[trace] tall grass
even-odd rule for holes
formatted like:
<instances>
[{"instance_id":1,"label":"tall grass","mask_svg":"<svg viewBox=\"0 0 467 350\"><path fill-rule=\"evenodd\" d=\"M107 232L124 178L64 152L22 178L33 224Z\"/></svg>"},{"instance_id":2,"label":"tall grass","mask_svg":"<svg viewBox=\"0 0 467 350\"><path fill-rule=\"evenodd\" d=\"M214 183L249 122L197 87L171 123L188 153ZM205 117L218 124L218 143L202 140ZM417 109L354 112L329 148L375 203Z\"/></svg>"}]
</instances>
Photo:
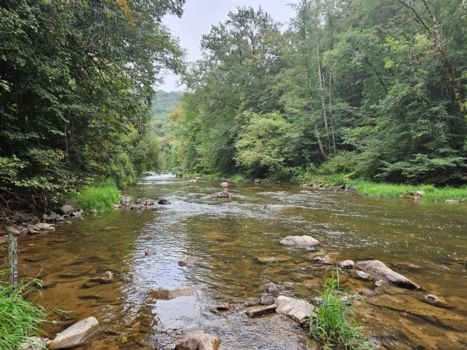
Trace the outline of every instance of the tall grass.
<instances>
[{"instance_id":1,"label":"tall grass","mask_svg":"<svg viewBox=\"0 0 467 350\"><path fill-rule=\"evenodd\" d=\"M79 192L75 194L69 199L76 204L84 210L88 210L95 209L104 211L110 209L114 204L119 203L120 199L120 193L114 181L110 180L106 180L102 185L87 186L83 187Z\"/></svg>"},{"instance_id":2,"label":"tall grass","mask_svg":"<svg viewBox=\"0 0 467 350\"><path fill-rule=\"evenodd\" d=\"M24 299L25 295L29 293L33 290L31 284L27 284L13 290L4 284L0 284L0 349L5 350L16 350L26 337L39 333L38 325L44 321L45 312L41 307L36 305L34 301L30 302Z\"/></svg>"},{"instance_id":3,"label":"tall grass","mask_svg":"<svg viewBox=\"0 0 467 350\"><path fill-rule=\"evenodd\" d=\"M337 271L325 279L320 303L317 307L314 314L310 317L310 335L323 343L325 349L333 349L340 348L348 350L360 350L372 348L367 339L361 332L359 326L352 320L351 307L345 304L339 297L339 275Z\"/></svg>"}]
</instances>

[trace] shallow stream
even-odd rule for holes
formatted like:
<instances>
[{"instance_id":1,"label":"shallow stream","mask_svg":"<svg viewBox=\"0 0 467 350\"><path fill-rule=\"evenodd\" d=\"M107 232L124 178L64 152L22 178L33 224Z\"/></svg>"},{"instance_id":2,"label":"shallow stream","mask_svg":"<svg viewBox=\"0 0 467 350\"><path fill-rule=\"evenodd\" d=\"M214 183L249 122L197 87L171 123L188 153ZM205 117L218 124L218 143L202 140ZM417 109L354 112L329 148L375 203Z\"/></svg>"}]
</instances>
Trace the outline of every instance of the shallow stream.
<instances>
[{"instance_id":1,"label":"shallow stream","mask_svg":"<svg viewBox=\"0 0 467 350\"><path fill-rule=\"evenodd\" d=\"M283 294L312 300L319 294L323 277L336 269L335 265L312 262L315 255L326 255L333 262L344 260L380 259L393 269L421 285L422 291L383 287L375 288L374 282L356 280L351 270L341 272L341 287L352 295L356 316L379 349L467 349L467 209L465 205L428 204L405 200L374 199L342 192L322 191L309 192L296 185L269 185L249 183L230 187L234 198L229 200L213 199L211 195L221 190L220 181L190 181L169 177L149 177L129 191L129 195L152 199L167 198L172 204L145 211L119 210L75 221L70 225L57 228L56 232L20 240L20 270L24 276L38 276L44 280L41 303L49 309L59 308L69 313L51 313L52 322L44 325L45 332L51 335L78 320L90 316L98 318L103 331L97 339L81 349L172 349L176 341L186 332L202 330L218 335L222 340L221 349L314 349L315 345L299 327L285 317L273 315L250 319L242 312L212 312L215 305L243 303L261 295L261 286L271 282L277 285ZM311 235L321 242L320 251L310 252L283 247L278 241L286 235ZM152 300L147 293L158 288L174 288L198 285L201 290L192 295L169 300ZM86 288L85 283L107 271L114 272L114 282ZM450 308L442 308L424 303L421 298L429 293L444 297ZM193 264L182 267L177 264L186 255L193 257ZM261 263L257 257L275 257L279 262Z\"/></svg>"}]
</instances>

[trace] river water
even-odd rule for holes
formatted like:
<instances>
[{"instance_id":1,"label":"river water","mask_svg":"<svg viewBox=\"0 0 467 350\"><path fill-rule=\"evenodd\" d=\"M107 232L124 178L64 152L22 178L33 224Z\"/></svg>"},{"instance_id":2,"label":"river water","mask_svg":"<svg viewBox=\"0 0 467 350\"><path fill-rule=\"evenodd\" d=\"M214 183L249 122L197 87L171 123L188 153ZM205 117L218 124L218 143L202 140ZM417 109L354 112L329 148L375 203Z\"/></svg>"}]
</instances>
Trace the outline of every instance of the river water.
<instances>
[{"instance_id":1,"label":"river water","mask_svg":"<svg viewBox=\"0 0 467 350\"><path fill-rule=\"evenodd\" d=\"M178 338L191 331L202 330L218 335L222 340L221 349L314 349L316 344L308 339L305 331L283 316L273 315L250 319L242 311L216 312L212 309L221 303L239 304L261 296L261 286L271 282L276 284L283 294L311 300L319 294L323 277L336 269L334 262L346 259L380 259L393 269L421 285L423 291L410 291L386 286L375 287L374 282L357 280L351 271L341 271L341 288L353 296L355 315L378 349L467 349L467 273L467 209L466 205L424 204L408 200L385 200L332 191L304 191L300 186L280 184L269 185L249 183L231 186L232 200L213 199L211 195L221 190L219 181L192 182L167 176L148 177L128 192L132 196L152 199L167 198L171 204L144 211L116 210L60 227L53 233L20 240L20 266L23 276L39 276L44 282L40 303L50 309L58 309L49 315L50 322L42 327L50 336L76 321L89 316L97 317L103 330L97 339L81 349L172 349ZM321 242L320 251L310 252L283 247L278 241L286 235L311 235ZM148 295L153 289L200 286L198 293L170 300L153 300ZM114 272L114 283L89 285L88 280L106 271ZM421 299L429 293L444 297L449 307L439 307L426 304ZM311 262L316 254L329 256L330 264ZM191 265L182 267L177 264L186 254L194 258ZM275 257L279 262L259 263L258 257Z\"/></svg>"}]
</instances>

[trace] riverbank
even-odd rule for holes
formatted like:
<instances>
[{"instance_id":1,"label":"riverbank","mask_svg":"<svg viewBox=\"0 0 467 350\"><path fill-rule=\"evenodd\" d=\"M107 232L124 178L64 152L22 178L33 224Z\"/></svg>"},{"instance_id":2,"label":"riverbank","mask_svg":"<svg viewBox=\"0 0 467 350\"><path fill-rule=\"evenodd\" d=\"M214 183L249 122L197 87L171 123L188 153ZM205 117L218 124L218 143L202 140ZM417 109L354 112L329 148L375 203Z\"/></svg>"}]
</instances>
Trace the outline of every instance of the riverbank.
<instances>
[{"instance_id":1,"label":"riverbank","mask_svg":"<svg viewBox=\"0 0 467 350\"><path fill-rule=\"evenodd\" d=\"M306 188L315 189L331 188L348 190L364 196L382 198L404 198L415 199L430 202L445 202L449 204L455 204L467 201L467 186L457 187L437 187L433 185L420 184L416 185L410 184L403 184L381 183L360 179L353 179L351 174L315 175L300 175L292 178L287 181L276 181L273 179L253 179L241 174L235 174L231 175L219 173L212 174L185 174L180 176L193 179L219 180L223 180L235 183L253 182L260 183L279 183L283 182L295 183L301 185Z\"/></svg>"}]
</instances>

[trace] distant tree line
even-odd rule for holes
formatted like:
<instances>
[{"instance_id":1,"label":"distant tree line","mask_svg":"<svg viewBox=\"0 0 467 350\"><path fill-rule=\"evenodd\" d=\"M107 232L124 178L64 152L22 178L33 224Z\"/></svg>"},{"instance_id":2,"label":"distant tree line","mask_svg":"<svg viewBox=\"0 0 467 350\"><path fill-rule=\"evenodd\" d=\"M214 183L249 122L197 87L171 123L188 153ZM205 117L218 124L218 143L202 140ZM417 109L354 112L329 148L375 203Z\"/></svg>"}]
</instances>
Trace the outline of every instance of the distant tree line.
<instances>
[{"instance_id":1,"label":"distant tree line","mask_svg":"<svg viewBox=\"0 0 467 350\"><path fill-rule=\"evenodd\" d=\"M202 38L203 59L192 66L184 76L189 90L171 117L171 150L169 162L173 168L182 173L244 172L252 176L287 178L304 171L339 172L361 177L392 182L448 184L467 183L466 106L464 91L467 80L466 59L466 2L461 0L361 0L302 0L295 8L296 13L289 28L285 32L262 9L240 8L230 14L224 23L215 26Z\"/></svg>"}]
</instances>

